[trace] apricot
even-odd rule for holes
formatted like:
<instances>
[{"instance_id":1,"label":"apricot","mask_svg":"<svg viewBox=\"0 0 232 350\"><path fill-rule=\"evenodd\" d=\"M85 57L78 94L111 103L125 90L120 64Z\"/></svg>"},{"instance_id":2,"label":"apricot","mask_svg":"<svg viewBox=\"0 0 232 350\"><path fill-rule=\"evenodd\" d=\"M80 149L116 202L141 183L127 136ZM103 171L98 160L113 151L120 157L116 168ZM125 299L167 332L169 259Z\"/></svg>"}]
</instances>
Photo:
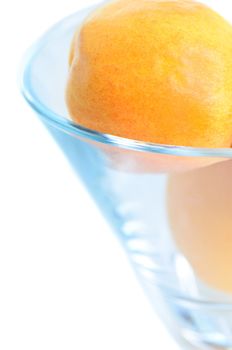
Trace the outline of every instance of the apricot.
<instances>
[{"instance_id":1,"label":"apricot","mask_svg":"<svg viewBox=\"0 0 232 350\"><path fill-rule=\"evenodd\" d=\"M169 214L169 220L172 231L173 238L179 250L183 253L190 263L199 278L208 285L223 291L232 293L232 181L232 160L230 160L200 169L180 174L170 175L167 194L167 202Z\"/></svg>"},{"instance_id":2,"label":"apricot","mask_svg":"<svg viewBox=\"0 0 232 350\"><path fill-rule=\"evenodd\" d=\"M105 5L89 16L78 30L74 37L70 55L70 69L67 87L66 99L71 118L77 123L100 132L154 143L201 147L230 147L232 140L232 58L232 26L218 14L203 4L189 0L118 0Z\"/></svg>"}]
</instances>

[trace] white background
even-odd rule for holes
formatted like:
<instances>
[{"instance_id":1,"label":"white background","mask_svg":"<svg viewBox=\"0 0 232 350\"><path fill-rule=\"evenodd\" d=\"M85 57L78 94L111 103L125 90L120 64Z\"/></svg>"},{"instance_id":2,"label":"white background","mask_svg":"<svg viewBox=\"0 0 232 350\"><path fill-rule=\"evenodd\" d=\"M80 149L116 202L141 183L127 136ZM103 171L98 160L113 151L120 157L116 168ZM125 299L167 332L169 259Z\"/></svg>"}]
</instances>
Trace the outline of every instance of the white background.
<instances>
[{"instance_id":1,"label":"white background","mask_svg":"<svg viewBox=\"0 0 232 350\"><path fill-rule=\"evenodd\" d=\"M20 96L16 82L16 76L20 60L26 48L43 32L52 24L67 15L94 2L77 0L37 1L27 0L1 2L0 9L0 97L1 105L0 144L0 350L78 350L90 350L94 349L109 350L145 350L164 349L177 350L177 347L153 312L129 265L126 257L118 241L113 235L79 181L74 175L64 157L47 132Z\"/></svg>"}]
</instances>

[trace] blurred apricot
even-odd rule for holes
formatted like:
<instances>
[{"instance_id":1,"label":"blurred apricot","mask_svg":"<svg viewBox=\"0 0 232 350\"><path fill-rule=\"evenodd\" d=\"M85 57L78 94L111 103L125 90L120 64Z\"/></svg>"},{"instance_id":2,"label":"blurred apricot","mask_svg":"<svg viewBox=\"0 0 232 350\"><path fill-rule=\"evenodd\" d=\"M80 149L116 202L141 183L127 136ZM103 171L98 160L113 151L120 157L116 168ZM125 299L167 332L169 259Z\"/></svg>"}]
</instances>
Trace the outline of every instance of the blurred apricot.
<instances>
[{"instance_id":1,"label":"blurred apricot","mask_svg":"<svg viewBox=\"0 0 232 350\"><path fill-rule=\"evenodd\" d=\"M169 181L167 196L170 226L172 230L174 240L177 246L189 261L198 276L207 284L224 291L232 293L232 181L232 160L228 160L205 168L170 176Z\"/></svg>"}]
</instances>

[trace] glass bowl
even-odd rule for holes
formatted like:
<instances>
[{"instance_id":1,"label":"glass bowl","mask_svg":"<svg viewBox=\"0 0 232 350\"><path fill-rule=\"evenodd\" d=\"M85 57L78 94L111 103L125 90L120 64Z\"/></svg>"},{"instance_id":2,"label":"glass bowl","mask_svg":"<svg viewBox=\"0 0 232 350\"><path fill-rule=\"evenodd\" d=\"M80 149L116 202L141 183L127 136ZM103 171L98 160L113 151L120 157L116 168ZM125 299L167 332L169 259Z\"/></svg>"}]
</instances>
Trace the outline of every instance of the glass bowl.
<instances>
[{"instance_id":1,"label":"glass bowl","mask_svg":"<svg viewBox=\"0 0 232 350\"><path fill-rule=\"evenodd\" d=\"M232 253L232 222L230 208L232 211L232 186L229 182L229 175L232 170L232 150L183 147L148 143L100 133L81 127L70 120L65 103L65 89L68 73L68 59L70 43L76 29L93 9L92 6L66 18L57 24L44 35L28 50L23 65L20 83L23 95L49 131L69 160L73 168L95 200L128 254L128 257L154 308L173 336L186 348L196 346L200 349L228 349L232 347Z\"/></svg>"}]
</instances>

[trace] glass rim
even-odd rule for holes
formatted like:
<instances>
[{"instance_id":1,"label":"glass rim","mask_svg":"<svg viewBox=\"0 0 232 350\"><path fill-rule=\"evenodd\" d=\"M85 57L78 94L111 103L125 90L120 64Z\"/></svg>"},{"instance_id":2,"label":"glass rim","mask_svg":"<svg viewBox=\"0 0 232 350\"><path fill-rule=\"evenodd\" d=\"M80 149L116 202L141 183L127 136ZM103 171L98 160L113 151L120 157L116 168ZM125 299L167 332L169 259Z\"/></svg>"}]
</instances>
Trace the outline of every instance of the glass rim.
<instances>
[{"instance_id":1,"label":"glass rim","mask_svg":"<svg viewBox=\"0 0 232 350\"><path fill-rule=\"evenodd\" d=\"M45 32L26 52L22 61L19 74L19 84L21 92L25 99L32 108L35 111L47 122L67 133L70 133L79 137L98 142L129 150L140 151L159 154L180 156L226 158L232 158L232 148L205 148L186 146L182 146L162 144L141 141L98 132L84 127L74 122L50 109L44 104L40 100L33 88L30 77L30 68L34 58L38 55L45 44L53 38L57 37L61 31L63 25L72 19L77 15L96 7L96 5L82 9L73 14L62 19Z\"/></svg>"}]
</instances>

